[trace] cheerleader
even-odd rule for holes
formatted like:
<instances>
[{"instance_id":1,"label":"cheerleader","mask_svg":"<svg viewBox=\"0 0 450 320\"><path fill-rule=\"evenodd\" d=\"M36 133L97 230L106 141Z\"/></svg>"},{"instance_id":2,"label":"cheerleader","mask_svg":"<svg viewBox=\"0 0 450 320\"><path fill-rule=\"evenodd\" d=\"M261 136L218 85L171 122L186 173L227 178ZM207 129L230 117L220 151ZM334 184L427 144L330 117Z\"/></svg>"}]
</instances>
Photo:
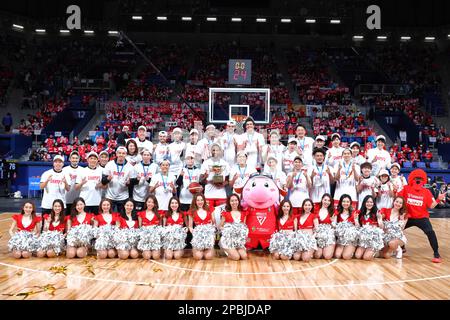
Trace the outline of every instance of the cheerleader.
<instances>
[{"instance_id":1,"label":"cheerleader","mask_svg":"<svg viewBox=\"0 0 450 320\"><path fill-rule=\"evenodd\" d=\"M389 174L387 170L383 169L379 171L379 184L377 188L376 204L377 204L378 209L389 208L393 207L392 206L393 199L395 194L394 191L394 187L390 180Z\"/></svg>"},{"instance_id":2,"label":"cheerleader","mask_svg":"<svg viewBox=\"0 0 450 320\"><path fill-rule=\"evenodd\" d=\"M401 167L398 163L395 163L391 165L390 172L391 173L390 180L392 182L394 191L395 194L403 189L403 187L407 185L407 181L403 175L399 175Z\"/></svg>"},{"instance_id":3,"label":"cheerleader","mask_svg":"<svg viewBox=\"0 0 450 320\"><path fill-rule=\"evenodd\" d=\"M149 195L145 200L143 211L138 212L137 214L139 222L139 226L142 230L143 227L160 226L162 223L162 217L159 213L158 208L158 202L157 198L153 195ZM160 258L161 241L159 239L159 243L148 243L146 241L147 239L152 240L156 239L156 241L154 242L158 242L158 236L154 234L150 235L150 234L144 239L141 234L141 238L138 245L138 249L142 251L143 258L148 259L152 258L156 260ZM160 232L159 228L148 228L149 233ZM155 245L160 248L156 249L148 249L149 244L151 246Z\"/></svg>"},{"instance_id":4,"label":"cheerleader","mask_svg":"<svg viewBox=\"0 0 450 320\"><path fill-rule=\"evenodd\" d=\"M315 230L316 237L317 241L317 249L314 253L314 258L318 259L323 258L327 260L332 258L336 247L335 243L336 243L334 226L332 226L336 224L336 217L334 214L335 209L332 203L331 195L326 193L322 197L319 208L317 208L316 213L319 225Z\"/></svg>"},{"instance_id":5,"label":"cheerleader","mask_svg":"<svg viewBox=\"0 0 450 320\"><path fill-rule=\"evenodd\" d=\"M134 166L142 161L142 158L139 152L139 150L136 141L133 139L129 139L131 140L128 140L125 147L126 147L127 152L126 161L132 165L133 166Z\"/></svg>"},{"instance_id":6,"label":"cheerleader","mask_svg":"<svg viewBox=\"0 0 450 320\"><path fill-rule=\"evenodd\" d=\"M85 202L83 198L78 198L74 200L73 205L70 216L66 216L67 224L67 246L66 257L70 259L77 257L82 258L86 257L88 253L88 248L89 244L93 237L91 228L82 229L75 227L80 227L84 225L92 226L92 221L94 217L94 214L88 213L85 212Z\"/></svg>"},{"instance_id":7,"label":"cheerleader","mask_svg":"<svg viewBox=\"0 0 450 320\"><path fill-rule=\"evenodd\" d=\"M374 197L369 195L364 198L361 209L360 211L354 214L358 214L358 220L361 227L358 243L358 246L355 252L355 258L369 261L374 259L376 253L383 248L383 238L382 229L378 227L382 225L382 220L381 216L378 212Z\"/></svg>"},{"instance_id":8,"label":"cheerleader","mask_svg":"<svg viewBox=\"0 0 450 320\"><path fill-rule=\"evenodd\" d=\"M138 243L139 239L139 223L137 215L134 210L134 203L132 199L127 199L124 204L124 211L121 212L117 225L119 226L119 230L115 233L114 238L115 248L118 253L118 257L123 260L130 258L135 259L139 257L139 253L136 247Z\"/></svg>"},{"instance_id":9,"label":"cheerleader","mask_svg":"<svg viewBox=\"0 0 450 320\"><path fill-rule=\"evenodd\" d=\"M335 251L335 258L339 259L342 258L346 260L352 259L356 249L358 232L356 227L359 227L359 222L352 206L352 200L349 195L343 194L339 201L337 210L335 212L336 217L337 215L336 225L337 243Z\"/></svg>"},{"instance_id":10,"label":"cheerleader","mask_svg":"<svg viewBox=\"0 0 450 320\"><path fill-rule=\"evenodd\" d=\"M247 159L249 165L257 168L259 167L260 157L262 148L265 144L265 140L262 134L255 131L255 122L252 117L248 117L244 123L245 132L241 136L241 140L243 144L244 149L248 156L248 161Z\"/></svg>"},{"instance_id":11,"label":"cheerleader","mask_svg":"<svg viewBox=\"0 0 450 320\"><path fill-rule=\"evenodd\" d=\"M351 150L347 148L342 153L342 159L339 164L336 170L335 176L336 186L334 196L334 206L336 209L340 198L343 194L347 194L353 199L357 199L356 187L356 183L359 178L359 167L352 161ZM353 201L352 207L357 208L357 201Z\"/></svg>"},{"instance_id":12,"label":"cheerleader","mask_svg":"<svg viewBox=\"0 0 450 320\"><path fill-rule=\"evenodd\" d=\"M294 217L298 217L301 213L300 209L305 199L309 198L309 190L311 186L311 180L309 176L303 172L302 168L304 163L300 157L296 157L294 160L294 168L293 172L289 173L287 177L287 181L286 185L290 192L289 200L291 201L293 208L293 213Z\"/></svg>"},{"instance_id":13,"label":"cheerleader","mask_svg":"<svg viewBox=\"0 0 450 320\"><path fill-rule=\"evenodd\" d=\"M211 148L212 157L206 160L203 164L201 170L202 175L201 180L205 182L205 196L208 202L208 205L213 211L215 207L225 204L227 196L225 187L228 185L229 179L229 172L230 170L227 162L221 158L222 152L220 145L216 143L214 143Z\"/></svg>"},{"instance_id":14,"label":"cheerleader","mask_svg":"<svg viewBox=\"0 0 450 320\"><path fill-rule=\"evenodd\" d=\"M248 229L245 223L246 221L246 215L241 206L240 199L237 194L232 194L227 199L225 210L222 214L219 228L222 233L222 236L220 240L220 245L224 250L228 258L235 261L247 259L247 254L245 246L248 234Z\"/></svg>"},{"instance_id":15,"label":"cheerleader","mask_svg":"<svg viewBox=\"0 0 450 320\"><path fill-rule=\"evenodd\" d=\"M40 244L40 248L37 252L37 257L42 258L46 256L49 258L53 258L63 251L65 242L65 236L66 222L64 210L64 202L60 199L56 199L53 203L51 213L43 215L44 222L43 231L39 239ZM50 237L46 236L47 232L57 232L61 234L50 238L55 238L56 240L49 243ZM43 242L47 242L47 245L43 246Z\"/></svg>"},{"instance_id":16,"label":"cheerleader","mask_svg":"<svg viewBox=\"0 0 450 320\"><path fill-rule=\"evenodd\" d=\"M326 164L332 167L335 167L339 162L342 158L342 154L344 150L344 148L340 147L341 140L341 136L337 133L333 133L331 136L332 147L326 151Z\"/></svg>"},{"instance_id":17,"label":"cheerleader","mask_svg":"<svg viewBox=\"0 0 450 320\"><path fill-rule=\"evenodd\" d=\"M313 211L314 205L311 199L305 199L302 204L301 210L301 214L298 218L297 226L298 230L295 234L293 239L294 243L294 251L293 259L308 262L312 259L314 251L317 249L316 241L313 233L313 229L318 227L318 220L316 216Z\"/></svg>"},{"instance_id":18,"label":"cheerleader","mask_svg":"<svg viewBox=\"0 0 450 320\"><path fill-rule=\"evenodd\" d=\"M169 157L171 164L169 172L173 175L178 176L183 166L182 158L187 145L182 141L182 130L179 128L175 128L172 133L173 137L173 142L168 146L169 152Z\"/></svg>"},{"instance_id":19,"label":"cheerleader","mask_svg":"<svg viewBox=\"0 0 450 320\"><path fill-rule=\"evenodd\" d=\"M130 184L133 185L133 199L135 202L135 206L137 212L143 209L145 199L148 195L151 179L155 176L158 169L157 164L151 162L152 155L151 150L143 149L141 153L142 158L142 162L134 166L134 170L132 178L130 180Z\"/></svg>"},{"instance_id":20,"label":"cheerleader","mask_svg":"<svg viewBox=\"0 0 450 320\"><path fill-rule=\"evenodd\" d=\"M177 179L175 175L170 174L170 160L163 160L160 165L160 172L158 173L151 179L149 191L150 193L154 193L158 201L159 215L164 216L168 210L168 206L170 198L176 193L176 188L175 184Z\"/></svg>"},{"instance_id":21,"label":"cheerleader","mask_svg":"<svg viewBox=\"0 0 450 320\"><path fill-rule=\"evenodd\" d=\"M230 168L234 166L236 163L236 154L237 144L235 138L236 121L232 120L228 122L226 126L226 130L219 139L221 146L224 151L224 159L228 164Z\"/></svg>"},{"instance_id":22,"label":"cheerleader","mask_svg":"<svg viewBox=\"0 0 450 320\"><path fill-rule=\"evenodd\" d=\"M262 159L265 167L266 165L267 167L267 162L270 157L275 157L277 160L277 168L278 170L282 170L283 160L283 155L286 149L286 147L279 141L280 139L280 135L278 131L279 130L271 130L269 139L270 143L268 145L264 145L262 149Z\"/></svg>"},{"instance_id":23,"label":"cheerleader","mask_svg":"<svg viewBox=\"0 0 450 320\"><path fill-rule=\"evenodd\" d=\"M291 202L288 200L283 200L280 204L278 211L277 220L277 226L278 232L274 233L271 238L270 243L269 250L272 256L276 260L280 259L283 260L288 260L292 257L293 253L292 247L290 239L294 232L297 231L297 218L293 214L293 208Z\"/></svg>"},{"instance_id":24,"label":"cheerleader","mask_svg":"<svg viewBox=\"0 0 450 320\"><path fill-rule=\"evenodd\" d=\"M360 167L361 171L361 175L357 184L358 200L359 208L361 208L364 198L368 195L375 196L377 191L376 186L379 185L379 181L376 177L371 175L372 170L372 166L370 162L365 162Z\"/></svg>"},{"instance_id":25,"label":"cheerleader","mask_svg":"<svg viewBox=\"0 0 450 320\"><path fill-rule=\"evenodd\" d=\"M285 190L286 190L287 177L285 173L283 171L279 171L277 168L277 159L271 156L268 160L268 167L265 168L264 173L270 175L275 183L280 189Z\"/></svg>"},{"instance_id":26,"label":"cheerleader","mask_svg":"<svg viewBox=\"0 0 450 320\"><path fill-rule=\"evenodd\" d=\"M112 202L108 199L105 198L100 201L98 215L94 217L94 226L100 228L95 245L95 248L97 252L97 258L102 259L111 258L115 258L117 254L114 248L113 237L113 231L107 228L103 228L105 230L101 230L103 226L117 226L119 219L119 213L112 213Z\"/></svg>"},{"instance_id":27,"label":"cheerleader","mask_svg":"<svg viewBox=\"0 0 450 320\"><path fill-rule=\"evenodd\" d=\"M169 202L169 209L166 215L163 219L163 225L165 229L163 233L164 234L163 239L164 257L169 260L174 259L176 260L182 258L184 253L184 248L186 245L186 239L187 235L186 228L184 228L185 222L183 214L180 210L181 204L177 197L172 197Z\"/></svg>"},{"instance_id":28,"label":"cheerleader","mask_svg":"<svg viewBox=\"0 0 450 320\"><path fill-rule=\"evenodd\" d=\"M405 198L398 196L394 199L392 208L384 208L380 210L380 214L382 218L383 222L383 226L385 233L384 242L385 240L385 247L383 250L382 254L385 259L391 258L393 252L396 252L396 258L401 259L403 253L401 247L405 245L407 241L402 231L406 225L407 219Z\"/></svg>"},{"instance_id":29,"label":"cheerleader","mask_svg":"<svg viewBox=\"0 0 450 320\"><path fill-rule=\"evenodd\" d=\"M214 217L205 197L203 194L197 193L199 194L194 195L191 205L190 212L188 218L188 227L193 236L192 241L191 240L193 255L194 259L199 260L203 259L208 260L213 259L214 255L215 229L215 225L216 223Z\"/></svg>"},{"instance_id":30,"label":"cheerleader","mask_svg":"<svg viewBox=\"0 0 450 320\"><path fill-rule=\"evenodd\" d=\"M247 162L248 155L243 151L239 151L237 155L237 164L232 167L230 173L230 184L233 188L233 192L236 193L236 188L240 188L244 186L247 181L252 174L257 173L256 167L250 167Z\"/></svg>"},{"instance_id":31,"label":"cheerleader","mask_svg":"<svg viewBox=\"0 0 450 320\"><path fill-rule=\"evenodd\" d=\"M359 166L363 165L361 164L367 161L366 160L361 154L360 155L361 149L360 144L357 142L355 141L350 144L350 148L352 153L352 161L358 165Z\"/></svg>"},{"instance_id":32,"label":"cheerleader","mask_svg":"<svg viewBox=\"0 0 450 320\"><path fill-rule=\"evenodd\" d=\"M36 216L36 210L35 206L33 202L26 201L23 206L20 214L16 214L12 216L13 221L9 230L11 238L8 243L9 249L12 253L13 257L17 259L24 258L30 258L34 250L32 244L34 236L38 236L40 232L41 228L41 218ZM21 245L18 245L18 242L24 242L23 237L26 237L30 239L25 246Z\"/></svg>"}]
</instances>

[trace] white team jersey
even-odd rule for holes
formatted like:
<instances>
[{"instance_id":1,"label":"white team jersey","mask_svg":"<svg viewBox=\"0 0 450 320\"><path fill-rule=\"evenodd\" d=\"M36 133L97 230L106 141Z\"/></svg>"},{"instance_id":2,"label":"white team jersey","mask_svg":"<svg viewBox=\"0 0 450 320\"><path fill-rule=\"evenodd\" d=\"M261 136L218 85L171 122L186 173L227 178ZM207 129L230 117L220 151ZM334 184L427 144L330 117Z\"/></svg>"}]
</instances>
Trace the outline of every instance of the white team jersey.
<instances>
[{"instance_id":1,"label":"white team jersey","mask_svg":"<svg viewBox=\"0 0 450 320\"><path fill-rule=\"evenodd\" d=\"M364 163L368 161L361 155L357 155L357 156L352 158L352 161L356 163L357 165L362 166L360 165Z\"/></svg>"},{"instance_id":2,"label":"white team jersey","mask_svg":"<svg viewBox=\"0 0 450 320\"><path fill-rule=\"evenodd\" d=\"M126 158L127 162L134 166L135 165L138 163L140 163L142 160L142 158L140 154L138 154L131 156L132 155L127 155Z\"/></svg>"},{"instance_id":3,"label":"white team jersey","mask_svg":"<svg viewBox=\"0 0 450 320\"><path fill-rule=\"evenodd\" d=\"M383 169L390 169L391 163L391 157L388 151L384 150L381 150L377 148L372 149L368 150L367 154L368 160L372 164L373 168L372 173L373 175L377 176L380 170ZM375 162L371 162L375 159Z\"/></svg>"},{"instance_id":4,"label":"white team jersey","mask_svg":"<svg viewBox=\"0 0 450 320\"><path fill-rule=\"evenodd\" d=\"M193 197L192 193L190 192L188 188L191 183L200 181L200 176L201 172L199 168L195 167L191 169L184 167L182 170L183 176L182 185L180 189L180 203L185 204L191 204Z\"/></svg>"},{"instance_id":5,"label":"white team jersey","mask_svg":"<svg viewBox=\"0 0 450 320\"><path fill-rule=\"evenodd\" d=\"M265 145L265 141L263 135L255 131L252 135L246 132L240 135L241 140L240 138L241 143L245 144L245 150L248 156L247 160L247 164L256 168L259 164L260 159L258 158L259 154L259 148L260 148Z\"/></svg>"},{"instance_id":6,"label":"white team jersey","mask_svg":"<svg viewBox=\"0 0 450 320\"><path fill-rule=\"evenodd\" d=\"M108 162L103 170L103 174L107 176L111 175L112 179L107 185L106 194L106 198L107 198L113 201L121 201L126 200L129 196L128 191L128 187L126 184L127 180L132 178L134 175L134 169L132 165L127 162L121 165L117 164L115 160L111 160L113 161Z\"/></svg>"},{"instance_id":7,"label":"white team jersey","mask_svg":"<svg viewBox=\"0 0 450 320\"><path fill-rule=\"evenodd\" d=\"M80 196L80 191L75 190L75 186L77 177L84 169L83 167L78 166L74 168L70 166L66 166L62 170L66 177L67 182L70 186L70 189L66 194L65 204L72 204L75 199Z\"/></svg>"},{"instance_id":8,"label":"white team jersey","mask_svg":"<svg viewBox=\"0 0 450 320\"><path fill-rule=\"evenodd\" d=\"M288 176L289 178L289 176L293 178L293 187L290 192L290 196L289 199L291 202L293 207L297 208L301 207L304 200L308 198L309 198L309 190L307 186L307 179L304 172L300 170L300 173L291 172Z\"/></svg>"},{"instance_id":9,"label":"white team jersey","mask_svg":"<svg viewBox=\"0 0 450 320\"><path fill-rule=\"evenodd\" d=\"M325 160L327 165L334 168L339 162L342 158L342 154L345 149L341 147L335 148L336 147L331 147L333 148L328 149L326 153Z\"/></svg>"},{"instance_id":10,"label":"white team jersey","mask_svg":"<svg viewBox=\"0 0 450 320\"><path fill-rule=\"evenodd\" d=\"M333 199L338 201L342 195L347 194L351 196L352 201L357 201L356 181L353 173L352 166L352 162L345 164L344 161L340 161L342 166L340 170L340 179L336 181L336 187ZM359 166L355 165L355 171L359 173ZM339 166L338 164L335 169L337 174Z\"/></svg>"},{"instance_id":11,"label":"white team jersey","mask_svg":"<svg viewBox=\"0 0 450 320\"><path fill-rule=\"evenodd\" d=\"M312 164L313 160L312 152L313 152L314 139L310 137L305 137L302 139L298 139L297 137L297 145L300 150L302 150L302 157L303 163L306 167Z\"/></svg>"},{"instance_id":12,"label":"white team jersey","mask_svg":"<svg viewBox=\"0 0 450 320\"><path fill-rule=\"evenodd\" d=\"M204 160L204 161L210 158L211 156L211 146L215 143L219 143L218 139L216 138L215 138L212 140L211 140L206 137L202 139L197 143L197 148L196 153L199 154L200 154L202 160Z\"/></svg>"},{"instance_id":13,"label":"white team jersey","mask_svg":"<svg viewBox=\"0 0 450 320\"><path fill-rule=\"evenodd\" d=\"M391 183L388 182L383 184L379 187L379 194L376 199L377 208L379 209L386 208L392 208L393 201L393 197L389 196L389 192L393 190L393 187Z\"/></svg>"},{"instance_id":14,"label":"white team jersey","mask_svg":"<svg viewBox=\"0 0 450 320\"><path fill-rule=\"evenodd\" d=\"M169 201L172 196L173 198L172 188L168 185L172 182L175 186L176 180L176 176L169 173L168 172L168 176L165 176L161 173L157 173L152 179L149 186L153 187L160 183L162 184L156 188L154 192L156 199L157 197L159 210L168 210Z\"/></svg>"},{"instance_id":15,"label":"white team jersey","mask_svg":"<svg viewBox=\"0 0 450 320\"><path fill-rule=\"evenodd\" d=\"M265 167L267 164L267 160L269 157L273 157L277 159L277 169L279 170L283 170L283 153L285 152L286 148L284 145L280 143L279 145L274 145L268 144L263 147L263 151L262 152L264 156L264 163Z\"/></svg>"},{"instance_id":16,"label":"white team jersey","mask_svg":"<svg viewBox=\"0 0 450 320\"><path fill-rule=\"evenodd\" d=\"M273 171L268 167L266 167L264 171L265 174L267 174L271 175L273 180L280 189L282 189L282 187L286 185L287 181L287 176L283 171L277 170Z\"/></svg>"},{"instance_id":17,"label":"white team jersey","mask_svg":"<svg viewBox=\"0 0 450 320\"><path fill-rule=\"evenodd\" d=\"M287 174L293 171L294 163L294 159L297 157L301 157L299 153L296 151L291 152L288 150L286 150L283 154L283 161L282 159L283 167L283 171Z\"/></svg>"},{"instance_id":18,"label":"white team jersey","mask_svg":"<svg viewBox=\"0 0 450 320\"><path fill-rule=\"evenodd\" d=\"M230 171L230 175L229 179L232 180L236 174L237 178L234 183L233 188L233 193L237 193L236 192L235 188L241 187L245 186L244 185L252 174L257 173L257 171L255 167L251 167L247 165L243 168L242 168L237 164L232 167Z\"/></svg>"},{"instance_id":19,"label":"white team jersey","mask_svg":"<svg viewBox=\"0 0 450 320\"><path fill-rule=\"evenodd\" d=\"M221 159L218 161L214 161L211 157L211 159L206 160L203 164L201 168L201 174L209 173L207 180L213 180L213 178L216 173L213 172L213 165L221 165L221 174L224 180L228 176L230 170L228 164L225 160ZM207 183L205 186L205 191L204 193L206 198L211 199L227 199L226 190L224 187L217 187L211 183Z\"/></svg>"},{"instance_id":20,"label":"white team jersey","mask_svg":"<svg viewBox=\"0 0 450 320\"><path fill-rule=\"evenodd\" d=\"M177 142L172 142L169 146L169 151L171 163L169 171L173 174L178 176L183 166L183 163L181 158L182 154L186 147L185 143L181 141Z\"/></svg>"},{"instance_id":21,"label":"white team jersey","mask_svg":"<svg viewBox=\"0 0 450 320\"><path fill-rule=\"evenodd\" d=\"M44 172L41 177L40 181L41 183L47 181L48 177L52 175L51 179L43 190L43 196L41 206L44 209L51 209L53 204L54 200L58 199L62 200L65 204L66 195L66 191L64 187L64 183L62 181L65 176L64 171L56 172L53 168Z\"/></svg>"},{"instance_id":22,"label":"white team jersey","mask_svg":"<svg viewBox=\"0 0 450 320\"><path fill-rule=\"evenodd\" d=\"M133 186L133 200L140 202L144 202L149 193L149 184L146 180L152 179L155 175L159 167L154 163L149 164L145 166L142 162L135 165L133 174L132 178L136 178L138 180L138 184Z\"/></svg>"},{"instance_id":23,"label":"white team jersey","mask_svg":"<svg viewBox=\"0 0 450 320\"><path fill-rule=\"evenodd\" d=\"M220 144L222 148L224 151L224 160L227 161L230 167L234 166L236 162L236 150L235 139L235 135L234 133L224 132L220 138L219 139Z\"/></svg>"},{"instance_id":24,"label":"white team jersey","mask_svg":"<svg viewBox=\"0 0 450 320\"><path fill-rule=\"evenodd\" d=\"M84 199L86 203L86 206L99 206L100 202L102 198L102 193L103 189L96 186L102 181L103 167L97 166L94 170L88 167L84 168L81 172L77 177L76 182L77 184L81 184L82 180L86 178L86 183L81 187L80 192L80 197Z\"/></svg>"},{"instance_id":25,"label":"white team jersey","mask_svg":"<svg viewBox=\"0 0 450 320\"><path fill-rule=\"evenodd\" d=\"M333 174L333 169L327 165L323 164L320 166L316 164L310 167L307 174L311 177L313 172L315 172L315 176L312 179L312 185L310 193L311 200L315 203L320 203L322 197L324 193L330 194L330 178L327 172L327 169L330 168L330 172Z\"/></svg>"},{"instance_id":26,"label":"white team jersey","mask_svg":"<svg viewBox=\"0 0 450 320\"><path fill-rule=\"evenodd\" d=\"M362 205L362 203L364 199L367 195L372 195L373 191L379 183L379 179L374 176L370 176L369 178L363 178L361 184L362 188L358 196L358 209L360 209Z\"/></svg>"},{"instance_id":27,"label":"white team jersey","mask_svg":"<svg viewBox=\"0 0 450 320\"><path fill-rule=\"evenodd\" d=\"M401 191L407 184L406 178L402 175L398 175L398 176L394 178L391 175L390 180L394 186L395 185L397 188L397 192Z\"/></svg>"},{"instance_id":28,"label":"white team jersey","mask_svg":"<svg viewBox=\"0 0 450 320\"><path fill-rule=\"evenodd\" d=\"M153 143L150 141L146 139L143 141L142 141L137 137L132 140L136 141L138 148L140 154L144 149L145 149L151 152L149 153L153 153Z\"/></svg>"},{"instance_id":29,"label":"white team jersey","mask_svg":"<svg viewBox=\"0 0 450 320\"><path fill-rule=\"evenodd\" d=\"M154 154L153 158L155 163L158 164L159 164L164 160L169 159L169 146L168 144L164 144L158 143L154 149Z\"/></svg>"}]
</instances>

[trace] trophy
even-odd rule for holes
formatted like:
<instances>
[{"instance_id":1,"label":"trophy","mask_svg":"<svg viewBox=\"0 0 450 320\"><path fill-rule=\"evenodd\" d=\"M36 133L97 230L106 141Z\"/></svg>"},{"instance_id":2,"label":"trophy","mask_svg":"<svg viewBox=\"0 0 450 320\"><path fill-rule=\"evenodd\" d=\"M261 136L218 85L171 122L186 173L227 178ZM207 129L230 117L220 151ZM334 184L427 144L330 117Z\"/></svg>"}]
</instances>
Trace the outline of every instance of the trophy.
<instances>
[{"instance_id":1,"label":"trophy","mask_svg":"<svg viewBox=\"0 0 450 320\"><path fill-rule=\"evenodd\" d=\"M214 174L212 180L214 185L215 184L221 184L225 181L224 180L222 173L222 166L219 164L214 164L212 167L212 171Z\"/></svg>"}]
</instances>

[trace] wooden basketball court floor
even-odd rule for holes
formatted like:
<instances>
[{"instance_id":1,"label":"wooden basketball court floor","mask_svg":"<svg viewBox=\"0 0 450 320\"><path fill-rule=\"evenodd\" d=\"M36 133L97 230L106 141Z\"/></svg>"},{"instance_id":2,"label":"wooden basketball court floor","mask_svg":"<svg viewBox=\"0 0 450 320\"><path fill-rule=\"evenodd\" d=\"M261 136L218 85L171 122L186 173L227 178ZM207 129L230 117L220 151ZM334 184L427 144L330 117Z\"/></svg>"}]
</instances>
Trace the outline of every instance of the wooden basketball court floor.
<instances>
[{"instance_id":1,"label":"wooden basketball court floor","mask_svg":"<svg viewBox=\"0 0 450 320\"><path fill-rule=\"evenodd\" d=\"M337 260L314 260L309 263L293 261L274 261L264 252L250 252L250 260L237 262L227 260L217 252L217 257L211 261L196 261L189 257L176 261L146 261L142 259L121 261L117 259L98 260L94 257L70 260L63 257L52 259L13 259L7 251L8 231L11 221L10 214L0 214L0 299L20 300L25 298L29 300L76 299L86 300L101 299L134 299L189 300L196 299L241 300L274 299L278 300L335 299L341 300L358 299L450 299L450 218L431 219L438 237L443 263L434 265L431 261L432 252L425 235L418 228L411 228L406 231L408 241L407 252L402 260L392 259L388 260L380 259L370 262L353 260L349 261Z\"/></svg>"}]
</instances>

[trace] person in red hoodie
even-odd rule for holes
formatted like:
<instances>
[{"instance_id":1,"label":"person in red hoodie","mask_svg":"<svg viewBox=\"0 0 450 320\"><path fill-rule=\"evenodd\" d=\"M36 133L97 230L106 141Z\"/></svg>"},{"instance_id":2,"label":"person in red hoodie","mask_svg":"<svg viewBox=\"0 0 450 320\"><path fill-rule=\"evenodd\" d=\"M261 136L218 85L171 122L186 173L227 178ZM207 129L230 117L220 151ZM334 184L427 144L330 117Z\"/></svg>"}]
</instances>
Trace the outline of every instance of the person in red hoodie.
<instances>
[{"instance_id":1,"label":"person in red hoodie","mask_svg":"<svg viewBox=\"0 0 450 320\"><path fill-rule=\"evenodd\" d=\"M438 240L430 222L428 208L433 209L441 201L445 199L445 194L439 194L437 201L428 189L423 186L427 181L427 173L421 169L417 169L412 171L408 178L408 185L404 187L401 191L397 193L398 196L402 196L406 201L408 220L405 229L415 226L419 228L427 235L430 245L434 252L434 256L431 262L438 263L442 262L439 252Z\"/></svg>"}]
</instances>

